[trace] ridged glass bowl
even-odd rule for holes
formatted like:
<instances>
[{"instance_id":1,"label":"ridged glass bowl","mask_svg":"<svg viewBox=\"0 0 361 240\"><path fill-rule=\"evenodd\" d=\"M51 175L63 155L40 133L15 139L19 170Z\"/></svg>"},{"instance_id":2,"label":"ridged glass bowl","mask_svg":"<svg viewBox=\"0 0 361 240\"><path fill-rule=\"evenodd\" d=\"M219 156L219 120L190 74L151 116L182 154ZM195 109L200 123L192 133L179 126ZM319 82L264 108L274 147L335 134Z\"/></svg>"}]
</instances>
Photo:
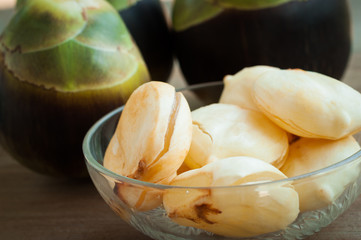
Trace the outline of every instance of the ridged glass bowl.
<instances>
[{"instance_id":1,"label":"ridged glass bowl","mask_svg":"<svg viewBox=\"0 0 361 240\"><path fill-rule=\"evenodd\" d=\"M89 173L96 188L107 204L126 222L136 229L154 239L204 239L302 239L315 233L332 222L348 208L360 194L361 174L360 175L361 150L345 159L341 159L338 163L323 169L303 175L273 182L257 183L228 187L198 188L174 187L143 182L119 175L103 167L103 157L109 142L115 130L118 120L123 108L121 107L111 112L99 120L88 132L83 143L83 149ZM309 192L310 201L317 200L317 193L311 193L318 183L323 184L326 189L341 189L330 202L322 201L315 204L316 209L309 209L300 212L295 220L283 229L274 229L275 224L269 228L265 226L261 216L257 216L257 211L250 216L256 220L252 223L255 229L263 229L266 233L250 236L240 236L234 237L218 235L201 229L179 225L170 219L162 203L162 196L165 191L178 190L184 194L189 194L195 191L215 191L219 194L224 194L231 198L236 198L242 195L251 196L252 208L257 209L268 204L271 189L291 184L296 188L302 188ZM207 83L195 85L179 90L183 93L192 109L218 101L223 88L222 82ZM142 194L155 208L149 210L139 209L136 204L130 201L131 195ZM360 143L361 138L356 135L356 139ZM304 201L308 201L307 196L303 196ZM122 195L118 192L121 185Z\"/></svg>"}]
</instances>

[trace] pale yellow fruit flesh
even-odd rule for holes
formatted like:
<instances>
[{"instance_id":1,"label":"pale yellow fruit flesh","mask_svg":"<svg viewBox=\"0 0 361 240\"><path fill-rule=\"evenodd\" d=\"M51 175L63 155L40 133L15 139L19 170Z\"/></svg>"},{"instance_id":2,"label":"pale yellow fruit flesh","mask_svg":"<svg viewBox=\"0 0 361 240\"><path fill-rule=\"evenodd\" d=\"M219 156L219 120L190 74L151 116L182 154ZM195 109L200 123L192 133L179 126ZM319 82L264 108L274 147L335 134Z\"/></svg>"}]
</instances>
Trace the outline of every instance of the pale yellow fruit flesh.
<instances>
[{"instance_id":1,"label":"pale yellow fruit flesh","mask_svg":"<svg viewBox=\"0 0 361 240\"><path fill-rule=\"evenodd\" d=\"M219 103L209 105L193 111L191 116L184 97L169 90L169 86L162 83L151 83L148 87L153 90L135 92L136 98L130 98L107 150L104 165L116 173L139 180L180 187L163 190L127 183L116 183L115 192L122 201L133 209L141 211L147 211L163 204L169 218L178 224L202 229L219 235L233 237L249 237L284 229L295 220L300 212L320 209L334 202L359 174L360 166L347 165L322 175L290 182L285 179L314 171L334 164L360 150L360 147L351 134L361 129L361 95L346 85L321 74L299 70L285 70L264 66L258 66L251 68L246 68L235 75L225 77L225 88ZM266 183L283 179L279 182ZM223 186L235 186L229 188Z\"/></svg>"},{"instance_id":2,"label":"pale yellow fruit flesh","mask_svg":"<svg viewBox=\"0 0 361 240\"><path fill-rule=\"evenodd\" d=\"M233 104L243 108L252 110L259 111L258 106L253 102L252 90L255 80L259 78L264 72L268 71L272 71L279 70L278 68L267 66L260 65L258 66L248 67L243 69L234 75L229 75L225 76L223 80L224 84L224 88L221 95L219 102L227 104Z\"/></svg>"},{"instance_id":3,"label":"pale yellow fruit flesh","mask_svg":"<svg viewBox=\"0 0 361 240\"><path fill-rule=\"evenodd\" d=\"M255 81L252 91L255 103L262 112L273 121L285 130L298 136L313 138L338 139L354 133L361 129L361 94L344 83L335 79L321 74L299 70L282 70L278 71L268 71Z\"/></svg>"},{"instance_id":4,"label":"pale yellow fruit flesh","mask_svg":"<svg viewBox=\"0 0 361 240\"><path fill-rule=\"evenodd\" d=\"M166 190L163 197L163 203L169 217L174 221L181 225L190 226L206 230L223 236L240 237L247 237L275 231L283 229L295 220L299 212L299 204L298 195L290 183L284 182L261 185L249 186L244 185L233 188L210 188L216 186L229 186L248 183L261 182L277 180L286 178L286 176L275 167L261 160L248 157L231 157L233 158L222 159L211 163L201 168L188 171L176 177L171 183L171 185L185 187L180 189L176 188ZM190 187L211 187L209 188L199 189L185 188Z\"/></svg>"},{"instance_id":5,"label":"pale yellow fruit flesh","mask_svg":"<svg viewBox=\"0 0 361 240\"><path fill-rule=\"evenodd\" d=\"M350 156L361 149L358 142L351 136L338 140L334 140L314 139L302 138L291 144L288 157L284 165L280 170L289 177L292 177L312 172L332 165ZM348 164L322 175L299 180L293 183L300 199L300 211L308 211L323 208L330 204L340 196L346 187L356 179L360 171L360 167Z\"/></svg>"},{"instance_id":6,"label":"pale yellow fruit flesh","mask_svg":"<svg viewBox=\"0 0 361 240\"><path fill-rule=\"evenodd\" d=\"M248 156L258 158L272 164L278 168L282 166L284 160L288 150L288 138L286 132L268 119L260 112L244 109L234 105L217 103L200 108L192 112L193 126L193 133L191 146L185 162L190 168L198 168L216 160L236 156Z\"/></svg>"},{"instance_id":7,"label":"pale yellow fruit flesh","mask_svg":"<svg viewBox=\"0 0 361 240\"><path fill-rule=\"evenodd\" d=\"M149 82L141 86L133 92L126 104L120 118L115 132L106 151L104 158L104 166L110 170L121 175L135 179L148 182L166 184L175 177L177 172L189 150L192 133L192 124L191 113L187 102L181 93L176 93L174 87L166 83L160 82ZM149 200L153 198L157 199L159 194L145 189L137 189L124 184L118 186L117 192L122 199L132 207L138 210L148 210L152 208L157 204ZM131 194L126 193L128 190Z\"/></svg>"}]
</instances>

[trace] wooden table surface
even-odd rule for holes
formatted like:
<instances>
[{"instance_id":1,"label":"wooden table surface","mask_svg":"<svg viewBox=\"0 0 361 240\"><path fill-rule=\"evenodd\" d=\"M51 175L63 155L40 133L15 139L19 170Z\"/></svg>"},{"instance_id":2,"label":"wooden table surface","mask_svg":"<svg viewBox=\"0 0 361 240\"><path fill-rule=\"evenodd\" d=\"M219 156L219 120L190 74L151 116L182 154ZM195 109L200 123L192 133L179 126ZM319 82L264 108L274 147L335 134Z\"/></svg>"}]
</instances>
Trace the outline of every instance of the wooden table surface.
<instances>
[{"instance_id":1,"label":"wooden table surface","mask_svg":"<svg viewBox=\"0 0 361 240\"><path fill-rule=\"evenodd\" d=\"M121 239L128 240L147 240L151 239L138 232L121 220L105 203L89 180L77 182L50 178L32 172L17 163L0 146L0 240L103 240ZM308 239L309 240L356 240L361 239L361 196L351 207L333 223ZM361 91L361 54L359 28L355 32L354 50L345 75L343 81ZM178 67L176 68L170 82L177 86L183 86ZM359 16L361 9L361 1L353 0L356 4L353 11L359 14L354 18L360 20ZM2 12L0 10L0 21Z\"/></svg>"}]
</instances>

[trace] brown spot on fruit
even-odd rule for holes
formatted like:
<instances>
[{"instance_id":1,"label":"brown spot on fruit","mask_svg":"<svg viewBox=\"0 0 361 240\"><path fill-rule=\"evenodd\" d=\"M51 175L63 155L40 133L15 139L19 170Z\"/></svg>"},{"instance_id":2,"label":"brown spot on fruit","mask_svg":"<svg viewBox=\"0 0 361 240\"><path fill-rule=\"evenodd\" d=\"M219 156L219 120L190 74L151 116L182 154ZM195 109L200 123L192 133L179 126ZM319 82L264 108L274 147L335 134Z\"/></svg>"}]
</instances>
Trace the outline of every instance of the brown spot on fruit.
<instances>
[{"instance_id":1,"label":"brown spot on fruit","mask_svg":"<svg viewBox=\"0 0 361 240\"><path fill-rule=\"evenodd\" d=\"M208 215L213 214L219 214L223 212L218 209L212 208L210 204L208 204L202 203L204 204L197 205L195 206L195 210L198 218L203 221L207 223L208 224L214 224L215 222L210 221L207 217Z\"/></svg>"},{"instance_id":2,"label":"brown spot on fruit","mask_svg":"<svg viewBox=\"0 0 361 240\"><path fill-rule=\"evenodd\" d=\"M132 176L127 176L135 179L137 179L141 178L145 171L146 165L146 161L143 159L141 159L138 164L138 168L136 169L135 173L132 174Z\"/></svg>"},{"instance_id":3,"label":"brown spot on fruit","mask_svg":"<svg viewBox=\"0 0 361 240\"><path fill-rule=\"evenodd\" d=\"M82 12L82 18L85 20L83 21L87 21L88 20L86 11L83 9Z\"/></svg>"}]
</instances>

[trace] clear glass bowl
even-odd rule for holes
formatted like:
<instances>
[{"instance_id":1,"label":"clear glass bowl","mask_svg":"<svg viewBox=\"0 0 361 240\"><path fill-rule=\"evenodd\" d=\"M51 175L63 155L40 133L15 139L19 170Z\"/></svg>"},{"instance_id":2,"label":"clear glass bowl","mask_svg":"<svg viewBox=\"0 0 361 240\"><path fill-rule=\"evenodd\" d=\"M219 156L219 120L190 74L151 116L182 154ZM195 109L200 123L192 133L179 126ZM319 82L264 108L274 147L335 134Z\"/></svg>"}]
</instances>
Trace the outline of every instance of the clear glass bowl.
<instances>
[{"instance_id":1,"label":"clear glass bowl","mask_svg":"<svg viewBox=\"0 0 361 240\"><path fill-rule=\"evenodd\" d=\"M83 143L83 149L89 173L95 186L107 204L126 222L138 230L154 239L241 239L302 239L315 233L332 222L352 204L360 193L361 176L360 174L361 150L346 159L340 159L339 163L311 173L287 179L272 182L225 187L199 188L175 187L144 182L118 175L103 167L103 157L108 144L115 130L118 120L123 108L121 107L111 112L99 120L88 132ZM303 196L304 200L317 201L317 193L312 191L319 184L323 184L328 189L343 189L338 192L335 190L332 202L323 201L315 202L316 209L309 209L299 213L297 218L285 228L254 236L240 237L228 237L219 235L196 228L178 225L169 218L162 204L162 194L170 189L182 191L186 194L196 191L206 190L211 191L217 191L232 197L236 194L245 194L252 195L252 202L255 208L261 207L268 203L267 197L270 189L289 184L293 184L297 188L304 188L311 195ZM191 110L207 104L217 102L223 88L223 82L214 82L195 85L180 90L188 100ZM140 211L130 203L128 197L144 192L145 198L149 200L149 204L160 205L152 210ZM255 212L254 217L262 224L262 217ZM119 189L115 190L115 186L121 186L123 195L119 194ZM360 144L361 137L355 136Z\"/></svg>"}]
</instances>

